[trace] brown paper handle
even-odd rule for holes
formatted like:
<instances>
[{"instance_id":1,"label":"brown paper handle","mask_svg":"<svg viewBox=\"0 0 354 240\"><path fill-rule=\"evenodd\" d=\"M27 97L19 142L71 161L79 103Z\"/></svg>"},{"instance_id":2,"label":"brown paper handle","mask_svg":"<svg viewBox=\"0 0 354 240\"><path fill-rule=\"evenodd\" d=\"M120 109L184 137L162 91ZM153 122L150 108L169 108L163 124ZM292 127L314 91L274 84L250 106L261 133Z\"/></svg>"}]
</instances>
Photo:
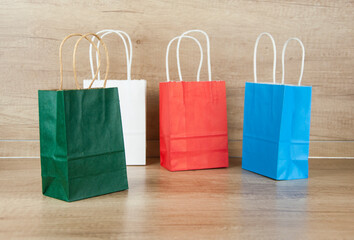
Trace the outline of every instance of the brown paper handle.
<instances>
[{"instance_id":1,"label":"brown paper handle","mask_svg":"<svg viewBox=\"0 0 354 240\"><path fill-rule=\"evenodd\" d=\"M59 90L62 90L63 84L63 71L62 54L62 50L63 46L67 39L68 39L74 36L79 36L83 36L83 34L78 33L74 33L65 37L61 43L59 50L59 54L60 70L60 83ZM91 82L90 87L90 89L93 83L93 82L97 76L100 68L101 59L100 58L100 54L98 54L99 59L98 57L99 62L97 70L92 82ZM75 80L76 88L80 90L79 85L76 76L76 66L74 62L73 61L73 65ZM86 38L95 48L98 53L99 53L99 50L95 44L89 39L85 36L85 40ZM106 54L107 52L107 51L106 47L103 42L102 44L105 48ZM106 79L107 77L108 73L106 71ZM94 36L96 37L100 40L98 36ZM89 35L91 34L87 34L85 35ZM80 38L82 39L84 37ZM109 64L108 61L107 64Z\"/></svg>"},{"instance_id":2,"label":"brown paper handle","mask_svg":"<svg viewBox=\"0 0 354 240\"><path fill-rule=\"evenodd\" d=\"M81 41L81 40L85 38L87 40L93 45L95 46L97 53L98 51L98 56L100 56L99 48L98 50L97 47L87 36L93 36L97 38L104 48L106 56L106 72L104 82L104 88L106 87L107 79L108 79L109 65L109 57L107 48L105 44L99 36L93 33L89 33L82 35L77 41L74 48L73 57L73 62L74 76L76 84L78 84L77 78L76 67L76 53L78 45ZM95 75L90 84L88 88L90 89L92 86L98 74L100 67L100 62L101 64L100 57L99 58L99 62L97 70Z\"/></svg>"}]
</instances>

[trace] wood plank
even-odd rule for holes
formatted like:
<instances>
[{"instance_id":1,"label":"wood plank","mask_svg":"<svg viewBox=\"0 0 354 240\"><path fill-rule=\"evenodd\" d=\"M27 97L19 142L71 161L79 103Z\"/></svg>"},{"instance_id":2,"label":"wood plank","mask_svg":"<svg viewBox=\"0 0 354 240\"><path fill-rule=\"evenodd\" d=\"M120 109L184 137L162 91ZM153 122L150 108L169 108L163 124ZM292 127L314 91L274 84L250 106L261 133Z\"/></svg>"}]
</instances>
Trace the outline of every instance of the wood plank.
<instances>
[{"instance_id":1,"label":"wood plank","mask_svg":"<svg viewBox=\"0 0 354 240\"><path fill-rule=\"evenodd\" d=\"M5 159L0 161L1 176L0 181L0 239L172 239L235 239L235 235L241 239L351 239L354 234L353 222L354 214L354 161L339 159L315 159L310 162L310 179L289 181L275 181L241 169L240 159L231 159L229 168L221 169L172 173L160 167L157 159L149 159L150 164L145 167L128 167L129 190L69 203L43 196L41 192L40 163L37 159Z\"/></svg>"},{"instance_id":2,"label":"wood plank","mask_svg":"<svg viewBox=\"0 0 354 240\"><path fill-rule=\"evenodd\" d=\"M354 158L354 141L312 141L310 143L310 152L309 156L315 158L336 158ZM39 143L38 139L33 141L0 141L0 158L13 157L39 157L40 152L39 147ZM229 157L242 157L242 141L229 141ZM147 140L147 157L159 157L159 141L153 140Z\"/></svg>"},{"instance_id":3,"label":"wood plank","mask_svg":"<svg viewBox=\"0 0 354 240\"><path fill-rule=\"evenodd\" d=\"M147 140L158 140L158 90L159 82L165 81L165 48L170 39L188 29L201 28L209 33L211 41L212 72L214 80L225 80L227 85L227 94L229 137L232 142L242 140L244 85L246 81L253 81L252 61L254 41L259 33L265 31L271 32L276 40L278 52L277 79L281 80L281 48L285 40L294 35L303 40L306 48L306 61L303 84L313 86L312 116L311 123L311 140L353 141L354 131L354 70L353 66L354 52L353 16L354 4L349 1L332 1L328 0L314 1L296 0L279 3L270 0L253 2L244 0L236 1L204 1L200 0L160 1L156 0L144 1L99 1L94 4L83 1L74 3L66 0L61 2L41 1L41 4L25 1L3 1L0 10L0 15L5 27L1 29L0 61L1 79L0 98L0 139L21 140L38 139L37 89L55 89L58 84L58 47L62 38L71 32L95 32L105 27L122 29L130 34L134 45L133 68L133 77L137 79L146 79L148 83L147 110ZM126 75L125 60L122 44L112 36L106 40L110 50L112 70L109 78L124 79ZM181 55L183 76L186 81L194 80L199 56L196 46L186 41L182 43ZM258 78L262 81L271 81L272 51L269 40L263 39L260 44L258 62ZM286 55L286 82L295 84L299 75L300 48L291 42ZM78 72L80 79L89 78L90 74L87 49L89 44L83 43L78 52ZM64 49L65 88L73 87L70 52L74 41L70 41ZM176 62L172 51L170 61L172 79L177 79ZM207 70L203 68L201 79L207 79Z\"/></svg>"}]
</instances>

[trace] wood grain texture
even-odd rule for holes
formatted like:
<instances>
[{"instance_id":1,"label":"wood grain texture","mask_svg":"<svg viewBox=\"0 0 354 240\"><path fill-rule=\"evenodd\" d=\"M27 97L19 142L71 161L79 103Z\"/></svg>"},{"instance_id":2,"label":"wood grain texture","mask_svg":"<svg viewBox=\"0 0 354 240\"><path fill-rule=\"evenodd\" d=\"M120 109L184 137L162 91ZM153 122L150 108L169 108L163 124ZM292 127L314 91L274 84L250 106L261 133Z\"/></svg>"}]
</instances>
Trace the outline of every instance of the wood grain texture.
<instances>
[{"instance_id":1,"label":"wood grain texture","mask_svg":"<svg viewBox=\"0 0 354 240\"><path fill-rule=\"evenodd\" d=\"M331 141L310 141L310 149L309 158L349 158L354 159L354 142L348 141L339 141L335 142ZM9 157L13 158L26 157L39 157L40 155L39 140L35 140L33 141L0 141L0 158L4 158ZM242 141L241 140L237 141L229 141L229 157L242 157ZM159 157L159 140L148 140L147 143L147 151L146 155L149 157Z\"/></svg>"},{"instance_id":2,"label":"wood grain texture","mask_svg":"<svg viewBox=\"0 0 354 240\"><path fill-rule=\"evenodd\" d=\"M312 117L311 122L311 140L320 141L354 141L354 33L353 16L354 5L352 1L333 1L327 0L313 1L297 0L280 2L272 0L259 1L187 0L168 1L152 0L145 1L111 0L90 2L84 1L59 1L49 0L28 1L24 0L14 1L4 0L0 6L1 27L0 56L0 69L2 73L0 77L0 140L33 140L38 139L37 89L56 89L59 82L58 48L61 41L68 33L79 32L95 32L107 28L124 30L131 36L134 46L132 73L134 79L146 79L148 83L147 108L147 140L158 141L158 86L160 81L165 81L165 49L170 39L186 30L199 28L204 30L210 35L211 45L212 75L214 80L225 80L227 85L228 122L230 142L242 140L244 86L246 81L253 81L253 49L255 40L259 33L266 31L272 33L275 38L278 50L277 79L281 79L281 48L286 39L293 36L299 37L304 42L306 49L306 58L303 85L313 85ZM111 53L111 79L125 79L126 70L122 44L113 36L107 36L106 41ZM184 80L191 81L195 79L199 55L197 47L186 40L181 47L182 69ZM260 41L258 60L258 81L271 81L272 67L272 50L269 40L264 39ZM286 58L286 82L293 83L297 82L300 66L300 47L291 42L288 47ZM73 74L71 67L71 51L74 40L67 43L64 50L64 88L74 88ZM81 79L89 78L88 44L83 42L78 52L78 74ZM177 80L175 56L170 54L171 78ZM207 70L203 68L201 79L207 79ZM155 152L156 148L147 151Z\"/></svg>"},{"instance_id":3,"label":"wood grain texture","mask_svg":"<svg viewBox=\"0 0 354 240\"><path fill-rule=\"evenodd\" d=\"M41 192L40 164L38 159L3 159L0 163L0 239L184 239L352 239L354 232L353 224L354 214L354 161L337 159L315 159L310 161L310 179L287 181L275 181L241 169L240 159L231 159L230 168L222 169L178 172L172 173L160 167L157 159L149 159L149 165L145 167L128 167L129 190L69 203L43 196Z\"/></svg>"}]
</instances>

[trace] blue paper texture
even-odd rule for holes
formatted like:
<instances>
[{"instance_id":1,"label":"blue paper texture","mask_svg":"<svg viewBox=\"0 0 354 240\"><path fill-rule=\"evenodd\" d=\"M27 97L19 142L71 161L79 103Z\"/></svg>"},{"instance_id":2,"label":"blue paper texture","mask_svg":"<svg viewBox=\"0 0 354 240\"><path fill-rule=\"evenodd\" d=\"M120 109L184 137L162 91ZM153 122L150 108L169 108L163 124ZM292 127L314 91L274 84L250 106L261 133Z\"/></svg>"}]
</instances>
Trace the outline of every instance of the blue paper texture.
<instances>
[{"instance_id":1,"label":"blue paper texture","mask_svg":"<svg viewBox=\"0 0 354 240\"><path fill-rule=\"evenodd\" d=\"M311 104L312 86L281 85L277 84L251 83L247 82L245 89L244 114L242 168L277 180L286 180L308 178L308 162L309 148L310 126Z\"/></svg>"}]
</instances>

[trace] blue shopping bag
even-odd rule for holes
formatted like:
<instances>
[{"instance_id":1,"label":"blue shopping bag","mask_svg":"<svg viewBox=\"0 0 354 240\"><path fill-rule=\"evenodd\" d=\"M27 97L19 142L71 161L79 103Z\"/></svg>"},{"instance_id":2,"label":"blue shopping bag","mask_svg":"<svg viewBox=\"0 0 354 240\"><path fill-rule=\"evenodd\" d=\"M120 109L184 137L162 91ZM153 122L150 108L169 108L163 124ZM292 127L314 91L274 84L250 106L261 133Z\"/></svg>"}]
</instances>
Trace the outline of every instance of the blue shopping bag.
<instances>
[{"instance_id":1,"label":"blue shopping bag","mask_svg":"<svg viewBox=\"0 0 354 240\"><path fill-rule=\"evenodd\" d=\"M277 180L286 180L308 178L308 162L309 148L310 126L311 100L312 86L300 86L303 72L304 56L304 48L302 42L296 38L291 38L284 44L283 51L283 73L282 84L276 84L275 79L275 69L276 61L274 57L273 78L273 84L265 83L257 83L256 70L256 51L259 39L262 35L267 35L272 39L275 55L276 57L274 39L267 33L263 33L258 38L256 42L254 58L254 65L255 83L247 82L245 88L244 113L243 138L242 168ZM286 46L290 40L297 40L302 47L303 52L301 73L298 85L284 85L284 57Z\"/></svg>"}]
</instances>

